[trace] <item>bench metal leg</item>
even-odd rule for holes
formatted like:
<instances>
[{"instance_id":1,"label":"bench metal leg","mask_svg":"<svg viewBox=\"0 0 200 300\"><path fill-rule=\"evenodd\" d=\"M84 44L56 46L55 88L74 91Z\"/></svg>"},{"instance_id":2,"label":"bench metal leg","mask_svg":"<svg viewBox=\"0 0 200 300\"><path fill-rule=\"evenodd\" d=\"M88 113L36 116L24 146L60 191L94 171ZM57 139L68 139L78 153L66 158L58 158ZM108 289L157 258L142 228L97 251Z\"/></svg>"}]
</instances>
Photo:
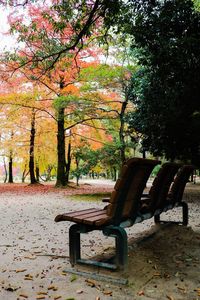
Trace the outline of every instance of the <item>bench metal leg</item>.
<instances>
[{"instance_id":1,"label":"bench metal leg","mask_svg":"<svg viewBox=\"0 0 200 300\"><path fill-rule=\"evenodd\" d=\"M116 251L115 258L116 261L115 262L117 268L122 268L127 265L128 257L128 251L127 234L125 230L123 228L114 226L107 226L109 227L105 227L103 230L104 235L109 236L111 236L115 238Z\"/></svg>"},{"instance_id":2,"label":"bench metal leg","mask_svg":"<svg viewBox=\"0 0 200 300\"><path fill-rule=\"evenodd\" d=\"M160 219L160 214L154 216L154 221L156 224L161 222Z\"/></svg>"},{"instance_id":3,"label":"bench metal leg","mask_svg":"<svg viewBox=\"0 0 200 300\"><path fill-rule=\"evenodd\" d=\"M154 217L154 221L156 224L161 223L170 223L177 224L181 225L179 224L186 226L188 225L188 206L186 202L182 201L178 204L177 208L178 207L182 207L182 221L166 221L160 220L160 214L155 215Z\"/></svg>"},{"instance_id":4,"label":"bench metal leg","mask_svg":"<svg viewBox=\"0 0 200 300\"><path fill-rule=\"evenodd\" d=\"M182 207L183 219L183 223L181 223L185 226L189 225L188 224L188 206L186 202L181 202L180 204Z\"/></svg>"},{"instance_id":5,"label":"bench metal leg","mask_svg":"<svg viewBox=\"0 0 200 300\"><path fill-rule=\"evenodd\" d=\"M108 226L103 228L102 230L104 235L107 236L114 237L115 239L116 250L116 254L114 263L98 261L86 259L82 259L81 256L81 247L80 234L82 233L86 233L92 231L92 229L86 226L78 224L75 224L70 227L69 232L69 250L70 262L73 267L76 264L80 264L95 265L99 267L102 267L115 270L115 269L119 268L123 268L127 263L128 255L127 236L126 232L123 228L115 226Z\"/></svg>"},{"instance_id":6,"label":"bench metal leg","mask_svg":"<svg viewBox=\"0 0 200 300\"><path fill-rule=\"evenodd\" d=\"M80 226L77 224L73 224L69 229L69 250L70 262L73 267L76 263L78 259L80 259L81 254L80 249Z\"/></svg>"}]
</instances>

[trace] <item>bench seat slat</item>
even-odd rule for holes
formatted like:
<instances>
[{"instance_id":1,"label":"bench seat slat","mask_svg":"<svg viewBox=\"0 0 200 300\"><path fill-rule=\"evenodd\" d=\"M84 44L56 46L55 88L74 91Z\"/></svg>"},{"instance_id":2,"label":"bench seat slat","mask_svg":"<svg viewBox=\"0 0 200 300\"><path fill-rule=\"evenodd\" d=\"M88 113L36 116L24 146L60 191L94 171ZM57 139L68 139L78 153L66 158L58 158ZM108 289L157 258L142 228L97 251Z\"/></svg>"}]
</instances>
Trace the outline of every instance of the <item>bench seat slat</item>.
<instances>
[{"instance_id":1,"label":"bench seat slat","mask_svg":"<svg viewBox=\"0 0 200 300\"><path fill-rule=\"evenodd\" d=\"M100 210L98 209L100 208L95 209L97 208L90 208L92 209L87 209L78 211L74 211L69 213L64 214L64 215L69 216L73 216L82 215L95 212Z\"/></svg>"},{"instance_id":2,"label":"bench seat slat","mask_svg":"<svg viewBox=\"0 0 200 300\"><path fill-rule=\"evenodd\" d=\"M109 223L108 222L111 218L107 216L107 214L105 213L103 214L98 216L94 216L90 218L88 218L84 220L84 224L90 225L94 225L98 227L99 226L105 224Z\"/></svg>"},{"instance_id":3,"label":"bench seat slat","mask_svg":"<svg viewBox=\"0 0 200 300\"><path fill-rule=\"evenodd\" d=\"M77 211L75 211L68 213L61 214L56 216L55 220L56 222L65 221L72 221L73 217L80 216L87 213L90 213L99 211L101 209L91 208L93 209L88 209Z\"/></svg>"},{"instance_id":4,"label":"bench seat slat","mask_svg":"<svg viewBox=\"0 0 200 300\"><path fill-rule=\"evenodd\" d=\"M102 218L100 217L106 215L107 217L105 210L100 210L98 211L82 215L79 215L72 218L72 221L80 223L83 223L81 222L88 219L92 219L90 218L94 217L98 216L98 218Z\"/></svg>"}]
</instances>

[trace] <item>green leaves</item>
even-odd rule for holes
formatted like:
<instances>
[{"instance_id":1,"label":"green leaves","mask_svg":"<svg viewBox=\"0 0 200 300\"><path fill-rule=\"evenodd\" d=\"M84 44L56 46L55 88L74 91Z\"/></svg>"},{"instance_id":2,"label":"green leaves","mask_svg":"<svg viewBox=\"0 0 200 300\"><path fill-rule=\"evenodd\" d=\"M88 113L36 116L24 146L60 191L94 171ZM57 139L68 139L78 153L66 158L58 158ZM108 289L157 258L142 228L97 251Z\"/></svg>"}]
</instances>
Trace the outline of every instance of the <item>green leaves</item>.
<instances>
[{"instance_id":1,"label":"green leaves","mask_svg":"<svg viewBox=\"0 0 200 300\"><path fill-rule=\"evenodd\" d=\"M164 1L155 1L145 0L142 6L139 0L131 4L135 13L133 23L129 22L129 28L133 35L135 41L133 45L135 49L139 48L138 53L138 58L142 68L133 76L132 83L132 93L136 110L132 115L130 121L130 126L132 126L143 135L145 148L146 148L156 155L165 156L169 159L191 159L194 163L199 163L198 154L196 150L200 144L200 139L196 131L197 118L193 118L191 122L191 115L200 109L199 101L200 93L199 83L200 81L200 53L198 49L200 34L200 14L194 10L193 2L190 0L174 1L170 0Z\"/></svg>"}]
</instances>

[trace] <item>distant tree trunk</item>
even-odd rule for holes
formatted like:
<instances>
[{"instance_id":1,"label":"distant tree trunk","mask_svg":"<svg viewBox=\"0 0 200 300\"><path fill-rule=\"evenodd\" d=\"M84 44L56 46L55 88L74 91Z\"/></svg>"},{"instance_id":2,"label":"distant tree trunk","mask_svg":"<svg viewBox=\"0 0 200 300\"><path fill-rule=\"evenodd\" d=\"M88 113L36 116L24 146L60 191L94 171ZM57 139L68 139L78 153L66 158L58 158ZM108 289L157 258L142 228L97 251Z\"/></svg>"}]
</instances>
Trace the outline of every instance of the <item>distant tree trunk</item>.
<instances>
[{"instance_id":1,"label":"distant tree trunk","mask_svg":"<svg viewBox=\"0 0 200 300\"><path fill-rule=\"evenodd\" d=\"M146 151L144 150L142 150L142 156L145 160L146 156Z\"/></svg>"},{"instance_id":2,"label":"distant tree trunk","mask_svg":"<svg viewBox=\"0 0 200 300\"><path fill-rule=\"evenodd\" d=\"M30 143L29 156L29 166L30 180L31 184L33 184L37 183L37 181L35 177L34 169L34 154L35 138L35 111L36 110L32 109L31 127Z\"/></svg>"},{"instance_id":3,"label":"distant tree trunk","mask_svg":"<svg viewBox=\"0 0 200 300\"><path fill-rule=\"evenodd\" d=\"M76 185L79 186L79 184L80 174L78 170L79 170L79 164L80 160L76 157L75 156L76 170Z\"/></svg>"},{"instance_id":4,"label":"distant tree trunk","mask_svg":"<svg viewBox=\"0 0 200 300\"><path fill-rule=\"evenodd\" d=\"M12 149L10 149L9 158L9 168L8 175L9 173L8 181L9 183L13 183L13 153ZM13 135L13 130L11 133L11 142L13 138L14 133Z\"/></svg>"},{"instance_id":5,"label":"distant tree trunk","mask_svg":"<svg viewBox=\"0 0 200 300\"><path fill-rule=\"evenodd\" d=\"M12 151L10 151L9 160L9 173L8 171L9 175L8 180L9 183L13 183L13 164Z\"/></svg>"},{"instance_id":6,"label":"distant tree trunk","mask_svg":"<svg viewBox=\"0 0 200 300\"><path fill-rule=\"evenodd\" d=\"M27 165L26 164L22 174L22 183L24 183L26 178L29 173L29 170L26 169Z\"/></svg>"},{"instance_id":7,"label":"distant tree trunk","mask_svg":"<svg viewBox=\"0 0 200 300\"><path fill-rule=\"evenodd\" d=\"M117 179L117 171L115 167L113 167L112 172L113 170L112 175L112 177L115 182Z\"/></svg>"},{"instance_id":8,"label":"distant tree trunk","mask_svg":"<svg viewBox=\"0 0 200 300\"><path fill-rule=\"evenodd\" d=\"M45 182L46 181L50 181L51 179L51 173L53 169L53 165L48 165L47 170L47 174Z\"/></svg>"},{"instance_id":9,"label":"distant tree trunk","mask_svg":"<svg viewBox=\"0 0 200 300\"><path fill-rule=\"evenodd\" d=\"M125 118L125 112L127 107L128 101L128 97L126 96L125 100L122 104L120 114L119 113L120 123L119 135L120 145L120 151L121 165L122 163L122 166L126 159L125 152L126 147L124 134Z\"/></svg>"},{"instance_id":10,"label":"distant tree trunk","mask_svg":"<svg viewBox=\"0 0 200 300\"><path fill-rule=\"evenodd\" d=\"M57 130L57 177L56 186L65 186L67 185L66 170L66 163L65 144L65 137L64 118L64 108L59 108L58 111Z\"/></svg>"},{"instance_id":11,"label":"distant tree trunk","mask_svg":"<svg viewBox=\"0 0 200 300\"><path fill-rule=\"evenodd\" d=\"M39 182L40 177L40 173L38 163L36 164L35 173L36 177L36 181Z\"/></svg>"},{"instance_id":12,"label":"distant tree trunk","mask_svg":"<svg viewBox=\"0 0 200 300\"><path fill-rule=\"evenodd\" d=\"M66 180L68 184L69 181L69 177L71 162L71 137L70 135L68 146L67 158L66 171Z\"/></svg>"},{"instance_id":13,"label":"distant tree trunk","mask_svg":"<svg viewBox=\"0 0 200 300\"><path fill-rule=\"evenodd\" d=\"M8 174L6 164L5 157L3 157L3 161L5 173L4 183L8 182L7 181Z\"/></svg>"}]
</instances>

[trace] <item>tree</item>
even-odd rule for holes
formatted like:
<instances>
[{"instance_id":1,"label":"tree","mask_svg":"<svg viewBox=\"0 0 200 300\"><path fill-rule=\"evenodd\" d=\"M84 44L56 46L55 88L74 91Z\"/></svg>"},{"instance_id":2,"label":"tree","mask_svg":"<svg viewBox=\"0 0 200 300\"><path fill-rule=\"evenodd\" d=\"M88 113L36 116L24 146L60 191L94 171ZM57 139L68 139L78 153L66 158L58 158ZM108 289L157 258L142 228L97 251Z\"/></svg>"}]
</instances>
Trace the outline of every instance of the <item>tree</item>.
<instances>
[{"instance_id":1,"label":"tree","mask_svg":"<svg viewBox=\"0 0 200 300\"><path fill-rule=\"evenodd\" d=\"M102 10L105 5L103 1L96 1L92 4L85 3L85 7L81 6L87 16L83 19L77 10L77 6L82 5L70 1L64 7L60 4L53 6L51 11L48 6L43 5L44 10L37 6L31 5L28 10L28 22L22 15L17 18L10 17L11 31L18 34L18 41L26 43L26 47L19 50L13 54L7 53L4 60L9 71L19 70L28 80L37 82L36 84L42 84L56 99L56 114L55 118L57 122L57 155L58 159L57 170L57 186L65 186L68 180L70 165L70 159L66 163L65 130L81 122L98 118L91 109L87 109L87 118L83 117L84 112L86 116L86 110L81 112L82 106L74 114L76 122L66 128L65 124L66 116L65 117L68 102L66 99L72 97L73 92L68 90L69 86L74 86L74 90L79 90L75 87L79 74L79 70L84 63L82 56L88 55L85 44L90 42L90 33L85 36L87 26L92 27L98 25L100 29L102 14L95 10L100 6ZM79 19L79 26L83 26L85 29L79 31L74 23L77 21L71 10L74 4L76 8L73 13L78 13ZM68 8L69 16L65 14ZM92 22L89 26L86 22ZM90 55L93 52L89 49ZM66 15L64 19L62 14ZM89 105L87 101L86 107ZM81 98L83 103L83 96ZM81 53L80 48L83 50Z\"/></svg>"},{"instance_id":2,"label":"tree","mask_svg":"<svg viewBox=\"0 0 200 300\"><path fill-rule=\"evenodd\" d=\"M110 132L114 133L115 141L119 150L120 159L122 165L127 157L128 153L127 149L129 144L126 140L127 133L128 129L127 127L126 116L129 111L133 109L133 106L130 101L132 96L132 92L130 90L130 79L131 75L135 73L138 67L133 63L126 63L126 66L121 65L97 64L92 65L85 69L81 70L81 78L87 78L86 85L87 83L87 89L93 90L95 85L95 89L104 89L105 93L109 94L109 101L102 103L101 106L108 112L113 112L115 120L111 119L106 122L105 128L107 128L107 133L112 133ZM109 132L108 128L113 129ZM122 54L122 50L118 52Z\"/></svg>"},{"instance_id":3,"label":"tree","mask_svg":"<svg viewBox=\"0 0 200 300\"><path fill-rule=\"evenodd\" d=\"M155 155L165 156L168 159L173 159L190 160L195 164L200 165L200 139L199 135L200 117L200 106L199 102L200 92L200 54L198 45L200 37L200 13L194 10L194 6L192 0L179 0L155 1L146 0L144 1L129 1L131 16L124 16L124 28L133 38L133 42L134 56L136 53L141 67L137 75L133 77L132 82L133 87L132 91L136 110L131 116L130 123L143 137L143 147L150 150Z\"/></svg>"},{"instance_id":4,"label":"tree","mask_svg":"<svg viewBox=\"0 0 200 300\"><path fill-rule=\"evenodd\" d=\"M76 1L72 0L66 1L28 1L30 0L22 1L18 0L14 1L1 1L1 5L9 5L12 10L10 19L11 29L11 33L18 33L20 27L22 35L18 36L18 41L26 43L26 47L31 49L33 41L37 47L37 49L33 55L22 57L19 68L27 65L31 68L40 67L42 65L43 72L53 68L56 63L66 55L66 53L76 53L85 46L85 38L89 38L89 40L93 40L95 35L103 39L107 36L107 31L115 17L120 11L123 13L124 5L122 0L113 0L109 1L105 0L96 0L88 1L82 0ZM35 30L38 22L38 12L41 12L41 15L49 26L45 27L43 22L40 22L41 31L40 31L39 37ZM26 15L32 16L33 23L30 20ZM38 45L38 37L41 42ZM50 39L52 43L48 43ZM51 33L49 36L49 29Z\"/></svg>"},{"instance_id":5,"label":"tree","mask_svg":"<svg viewBox=\"0 0 200 300\"><path fill-rule=\"evenodd\" d=\"M72 176L73 174L76 178L76 184L79 185L79 180L81 176L82 175L86 175L97 165L98 159L98 151L92 150L89 146L87 142L83 140L80 140L79 145L80 146L77 145L73 152L73 157L75 162L75 166L72 172Z\"/></svg>"}]
</instances>

